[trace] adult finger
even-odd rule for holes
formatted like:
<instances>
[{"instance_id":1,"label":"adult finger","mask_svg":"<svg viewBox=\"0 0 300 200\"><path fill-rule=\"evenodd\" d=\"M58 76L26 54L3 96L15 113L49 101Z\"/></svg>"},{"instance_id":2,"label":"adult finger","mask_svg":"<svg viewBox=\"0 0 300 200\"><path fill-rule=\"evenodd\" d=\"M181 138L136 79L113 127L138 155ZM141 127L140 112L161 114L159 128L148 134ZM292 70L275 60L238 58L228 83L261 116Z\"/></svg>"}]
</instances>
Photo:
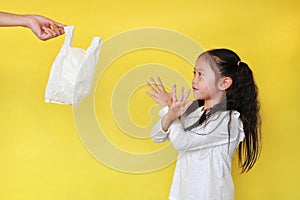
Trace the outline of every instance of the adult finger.
<instances>
[{"instance_id":1,"label":"adult finger","mask_svg":"<svg viewBox=\"0 0 300 200\"><path fill-rule=\"evenodd\" d=\"M65 33L64 28L66 25L53 21L52 21L58 29L59 31L59 35L61 35Z\"/></svg>"},{"instance_id":2,"label":"adult finger","mask_svg":"<svg viewBox=\"0 0 300 200\"><path fill-rule=\"evenodd\" d=\"M56 34L57 36L60 35L60 31L58 26L52 21L50 21L50 24L52 29Z\"/></svg>"},{"instance_id":3,"label":"adult finger","mask_svg":"<svg viewBox=\"0 0 300 200\"><path fill-rule=\"evenodd\" d=\"M61 35L65 33L64 28L58 28L58 29L60 33L60 35Z\"/></svg>"},{"instance_id":4,"label":"adult finger","mask_svg":"<svg viewBox=\"0 0 300 200\"><path fill-rule=\"evenodd\" d=\"M52 30L49 28L43 27L43 31L42 32L38 37L42 40L44 40L44 41L52 38L56 36L56 33Z\"/></svg>"},{"instance_id":5,"label":"adult finger","mask_svg":"<svg viewBox=\"0 0 300 200\"><path fill-rule=\"evenodd\" d=\"M53 21L57 27L62 28L66 26L66 25L59 23L55 21Z\"/></svg>"}]
</instances>

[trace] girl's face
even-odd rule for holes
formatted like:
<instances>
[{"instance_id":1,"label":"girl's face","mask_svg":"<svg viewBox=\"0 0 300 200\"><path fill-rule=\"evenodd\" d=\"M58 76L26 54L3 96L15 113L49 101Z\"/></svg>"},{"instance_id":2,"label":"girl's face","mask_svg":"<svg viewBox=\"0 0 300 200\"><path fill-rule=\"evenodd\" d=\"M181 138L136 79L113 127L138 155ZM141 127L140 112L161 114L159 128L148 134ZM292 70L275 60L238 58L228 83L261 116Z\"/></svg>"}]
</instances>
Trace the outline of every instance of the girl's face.
<instances>
[{"instance_id":1,"label":"girl's face","mask_svg":"<svg viewBox=\"0 0 300 200\"><path fill-rule=\"evenodd\" d=\"M216 96L218 92L218 89L216 85L216 77L215 73L204 56L200 56L196 61L196 65L194 69L194 77L192 81L192 90L193 88L194 97L199 100L210 100Z\"/></svg>"}]
</instances>

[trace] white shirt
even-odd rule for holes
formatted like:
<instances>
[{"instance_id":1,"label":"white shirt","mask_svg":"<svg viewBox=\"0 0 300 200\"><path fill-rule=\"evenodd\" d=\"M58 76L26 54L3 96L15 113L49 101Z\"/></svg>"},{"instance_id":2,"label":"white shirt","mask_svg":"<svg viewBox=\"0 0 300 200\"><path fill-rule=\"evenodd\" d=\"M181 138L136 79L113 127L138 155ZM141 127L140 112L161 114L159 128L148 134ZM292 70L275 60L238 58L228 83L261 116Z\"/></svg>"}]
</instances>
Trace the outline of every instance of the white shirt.
<instances>
[{"instance_id":1,"label":"white shirt","mask_svg":"<svg viewBox=\"0 0 300 200\"><path fill-rule=\"evenodd\" d=\"M183 129L192 125L199 119L203 112L201 107L188 115L174 121L169 128L167 132L163 132L160 119L153 129L151 134L153 142L162 142L170 140L175 149L179 151L178 158L169 197L170 200L234 200L234 186L231 174L231 170L232 158L237 147L244 138L243 124L239 118L240 114L236 111L232 111L230 127L230 143L229 143L228 131L229 111L218 112L210 116L207 122L205 122L189 131ZM169 111L167 106L159 112L161 118Z\"/></svg>"}]
</instances>

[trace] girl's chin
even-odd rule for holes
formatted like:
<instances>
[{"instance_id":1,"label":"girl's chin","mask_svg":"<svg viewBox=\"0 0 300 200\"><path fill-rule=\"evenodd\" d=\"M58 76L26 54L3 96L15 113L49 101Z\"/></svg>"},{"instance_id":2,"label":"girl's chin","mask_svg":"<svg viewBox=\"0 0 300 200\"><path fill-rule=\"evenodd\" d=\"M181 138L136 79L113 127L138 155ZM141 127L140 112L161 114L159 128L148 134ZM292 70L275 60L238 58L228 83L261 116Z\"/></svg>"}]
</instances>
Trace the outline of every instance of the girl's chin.
<instances>
[{"instance_id":1,"label":"girl's chin","mask_svg":"<svg viewBox=\"0 0 300 200\"><path fill-rule=\"evenodd\" d=\"M204 100L204 99L201 95L193 93L195 94L193 95L195 100Z\"/></svg>"},{"instance_id":2,"label":"girl's chin","mask_svg":"<svg viewBox=\"0 0 300 200\"><path fill-rule=\"evenodd\" d=\"M200 100L201 99L200 95L198 95L194 93L194 95L193 95L195 99Z\"/></svg>"}]
</instances>

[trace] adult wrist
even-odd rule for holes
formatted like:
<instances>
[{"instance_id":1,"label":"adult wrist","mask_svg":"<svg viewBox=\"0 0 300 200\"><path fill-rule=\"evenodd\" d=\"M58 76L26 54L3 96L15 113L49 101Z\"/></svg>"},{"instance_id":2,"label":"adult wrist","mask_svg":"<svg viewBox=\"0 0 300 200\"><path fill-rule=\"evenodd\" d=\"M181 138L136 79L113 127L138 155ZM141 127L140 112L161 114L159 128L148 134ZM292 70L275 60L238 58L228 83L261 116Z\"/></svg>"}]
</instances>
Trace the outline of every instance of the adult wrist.
<instances>
[{"instance_id":1,"label":"adult wrist","mask_svg":"<svg viewBox=\"0 0 300 200\"><path fill-rule=\"evenodd\" d=\"M31 15L20 15L20 20L21 24L20 25L27 28L31 28L33 21L33 16Z\"/></svg>"}]
</instances>

